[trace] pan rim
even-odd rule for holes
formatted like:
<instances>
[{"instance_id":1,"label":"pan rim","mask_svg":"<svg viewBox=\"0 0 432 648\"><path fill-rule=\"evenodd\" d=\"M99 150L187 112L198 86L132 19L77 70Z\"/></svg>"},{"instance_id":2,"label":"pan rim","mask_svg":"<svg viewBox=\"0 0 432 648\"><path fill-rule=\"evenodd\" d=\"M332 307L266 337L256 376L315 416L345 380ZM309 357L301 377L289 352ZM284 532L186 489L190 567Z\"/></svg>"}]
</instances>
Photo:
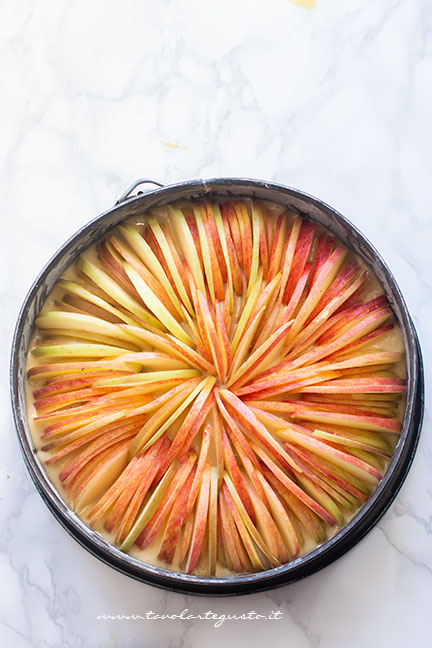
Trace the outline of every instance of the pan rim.
<instances>
[{"instance_id":1,"label":"pan rim","mask_svg":"<svg viewBox=\"0 0 432 648\"><path fill-rule=\"evenodd\" d=\"M281 184L246 178L217 178L192 180L168 185L128 199L107 210L86 224L63 244L41 271L29 290L19 313L12 344L10 375L12 410L23 457L32 479L45 502L58 520L75 539L91 553L110 566L141 581L178 592L212 595L244 594L272 588L299 580L329 564L356 544L378 521L390 505L401 487L411 465L419 438L423 414L424 392L421 353L416 332L403 297L396 281L387 265L372 244L348 219L323 201L302 191ZM62 275L61 262L70 251L75 250L89 232L96 231L99 225L102 229L109 217L115 215L112 228L135 209L147 210L152 200L160 204L172 202L175 194L191 198L206 195L229 195L242 189L254 193L273 192L289 200L300 200L323 213L347 230L371 255L392 289L392 297L400 312L402 318L397 318L403 331L408 373L407 405L401 435L388 469L374 493L350 521L331 538L309 553L279 567L251 574L219 578L188 575L150 565L121 552L85 524L66 504L46 474L37 456L26 423L23 365L27 349L23 349L24 328L29 326L29 316L38 294L50 274Z\"/></svg>"}]
</instances>

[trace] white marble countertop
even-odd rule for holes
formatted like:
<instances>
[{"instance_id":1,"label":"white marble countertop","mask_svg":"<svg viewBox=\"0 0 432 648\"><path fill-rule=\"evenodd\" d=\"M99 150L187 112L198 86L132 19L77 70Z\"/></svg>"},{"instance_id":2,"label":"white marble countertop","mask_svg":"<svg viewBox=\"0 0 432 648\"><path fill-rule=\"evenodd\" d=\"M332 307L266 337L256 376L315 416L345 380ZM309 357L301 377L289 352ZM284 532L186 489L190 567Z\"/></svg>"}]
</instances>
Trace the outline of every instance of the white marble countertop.
<instances>
[{"instance_id":1,"label":"white marble countertop","mask_svg":"<svg viewBox=\"0 0 432 648\"><path fill-rule=\"evenodd\" d=\"M432 12L428 1L376 0L318 0L310 11L287 0L221 0L211 4L197 0L51 1L9 0L0 6L0 155L1 173L0 304L1 412L0 503L0 644L11 648L184 647L238 646L284 648L429 647L432 606L432 449L429 413L412 470L394 504L378 525L354 549L326 569L304 581L271 592L233 599L195 598L161 591L114 572L87 553L59 526L35 490L22 461L10 412L7 369L12 331L21 302L38 271L68 236L113 203L136 177L150 176L168 183L189 178L238 175L273 180L305 190L327 201L353 221L382 253L399 282L418 329L429 379L432 356L432 172ZM220 628L206 620L97 620L100 614L180 614L186 607L194 615L211 610L217 614L281 611L280 620L226 621Z\"/></svg>"}]
</instances>

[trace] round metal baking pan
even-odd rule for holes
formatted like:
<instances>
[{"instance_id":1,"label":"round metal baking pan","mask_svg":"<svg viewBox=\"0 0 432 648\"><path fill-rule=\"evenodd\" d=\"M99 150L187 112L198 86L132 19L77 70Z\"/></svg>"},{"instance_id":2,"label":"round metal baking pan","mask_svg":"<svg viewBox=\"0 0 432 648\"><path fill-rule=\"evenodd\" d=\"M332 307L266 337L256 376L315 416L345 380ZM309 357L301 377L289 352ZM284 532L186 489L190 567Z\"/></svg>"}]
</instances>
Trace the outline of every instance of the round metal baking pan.
<instances>
[{"instance_id":1,"label":"round metal baking pan","mask_svg":"<svg viewBox=\"0 0 432 648\"><path fill-rule=\"evenodd\" d=\"M268 589L299 580L323 568L354 546L378 521L396 496L410 468L419 438L424 408L424 385L421 353L415 329L401 293L391 272L370 242L342 215L320 200L295 189L272 183L242 178L219 178L206 180L194 180L166 186L147 180L138 180L123 194L115 206L102 214L81 229L62 246L38 276L25 299L18 318L12 348L10 377L13 414L24 460L37 489L52 512L67 531L85 548L108 565L140 581L178 592L209 595L240 595ZM198 199L206 196L239 196L270 200L296 209L304 216L318 222L336 235L345 245L363 258L371 267L382 284L403 334L406 356L408 385L406 410L401 434L393 457L386 473L375 492L349 523L334 536L310 553L281 566L262 572L221 578L187 575L149 565L119 551L82 522L63 500L49 479L37 456L27 422L25 390L26 356L35 318L56 282L71 263L89 246L106 235L108 231L126 218L141 215L151 208L181 199ZM141 185L145 185L146 191L130 196ZM157 185L155 189L148 190L148 184Z\"/></svg>"}]
</instances>

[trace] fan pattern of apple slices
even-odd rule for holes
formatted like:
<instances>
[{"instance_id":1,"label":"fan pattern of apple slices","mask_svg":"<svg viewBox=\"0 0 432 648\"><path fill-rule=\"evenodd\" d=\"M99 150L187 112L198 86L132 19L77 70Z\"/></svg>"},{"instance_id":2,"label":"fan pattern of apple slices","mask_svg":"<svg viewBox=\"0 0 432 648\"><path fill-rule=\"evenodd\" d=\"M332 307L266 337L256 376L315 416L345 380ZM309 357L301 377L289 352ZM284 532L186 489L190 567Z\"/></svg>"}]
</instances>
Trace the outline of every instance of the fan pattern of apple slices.
<instances>
[{"instance_id":1,"label":"fan pattern of apple slices","mask_svg":"<svg viewBox=\"0 0 432 648\"><path fill-rule=\"evenodd\" d=\"M359 260L330 235L307 220L279 206L248 200L221 200L170 206L145 216L145 225L126 222L115 229L92 253L84 253L70 273L58 282L51 303L36 320L38 330L28 375L33 384L35 419L43 426L42 443L46 463L58 467L59 478L75 510L95 528L105 528L123 551L154 546L159 560L188 573L217 574L219 565L235 573L262 570L290 561L311 544L320 544L367 500L382 477L400 431L405 384L395 370L403 354L380 349L380 342L396 325L385 297L365 298L369 272Z\"/></svg>"}]
</instances>

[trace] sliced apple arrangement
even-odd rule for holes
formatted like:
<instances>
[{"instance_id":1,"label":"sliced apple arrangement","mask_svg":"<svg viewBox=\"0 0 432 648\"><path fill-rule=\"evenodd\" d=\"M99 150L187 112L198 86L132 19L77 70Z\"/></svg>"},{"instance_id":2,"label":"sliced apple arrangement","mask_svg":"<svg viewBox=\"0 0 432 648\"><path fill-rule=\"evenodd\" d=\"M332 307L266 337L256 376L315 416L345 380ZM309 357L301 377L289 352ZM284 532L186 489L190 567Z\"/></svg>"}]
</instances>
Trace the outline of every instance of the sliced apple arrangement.
<instances>
[{"instance_id":1,"label":"sliced apple arrangement","mask_svg":"<svg viewBox=\"0 0 432 648\"><path fill-rule=\"evenodd\" d=\"M148 547L167 568L206 575L260 571L283 564L323 543L366 502L383 476L400 433L406 387L401 368L404 359L401 350L388 350L382 341L398 328L384 294L370 297L371 274L365 264L319 226L280 206L255 200L220 200L170 205L118 226L105 240L83 254L59 282L36 321L37 330L29 356L28 380L33 394L32 415L40 431L39 450L45 464L55 470L68 503L91 526L108 534L115 546L145 558Z\"/></svg>"}]
</instances>

